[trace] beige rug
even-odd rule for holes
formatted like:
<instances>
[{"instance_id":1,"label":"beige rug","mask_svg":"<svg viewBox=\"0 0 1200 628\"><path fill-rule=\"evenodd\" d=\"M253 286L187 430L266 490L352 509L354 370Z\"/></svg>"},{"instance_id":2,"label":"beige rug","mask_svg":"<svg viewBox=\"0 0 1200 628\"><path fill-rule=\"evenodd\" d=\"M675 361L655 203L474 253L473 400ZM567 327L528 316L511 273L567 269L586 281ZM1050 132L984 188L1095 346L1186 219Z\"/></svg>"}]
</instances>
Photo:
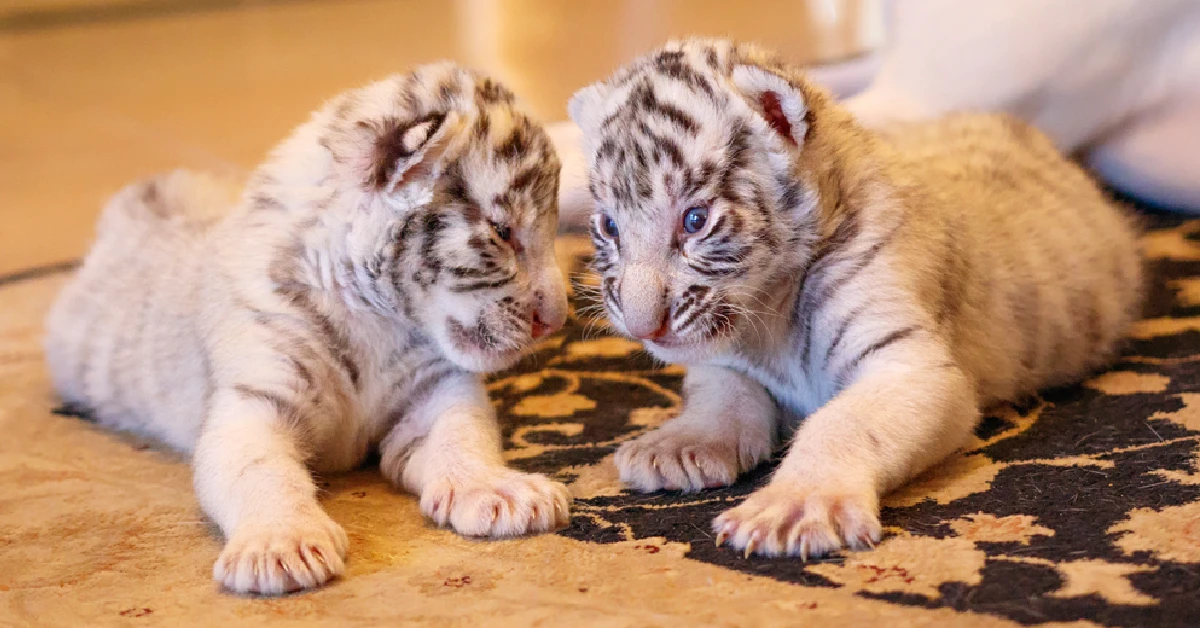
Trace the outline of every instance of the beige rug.
<instances>
[{"instance_id":1,"label":"beige rug","mask_svg":"<svg viewBox=\"0 0 1200 628\"><path fill-rule=\"evenodd\" d=\"M610 460L615 446L660 422L678 407L681 369L658 367L627 342L574 322L521 367L494 380L492 390L503 419L511 464L568 480L576 498L573 525L557 534L499 542L468 541L424 523L413 498L390 489L372 468L329 479L326 506L352 540L346 577L319 591L277 599L240 598L220 592L209 577L220 543L193 500L187 462L71 416L58 416L39 348L41 320L66 270L42 269L0 279L0 626L252 625L294 626L463 625L980 626L1043 625L1200 626L1200 226L1163 218L1146 239L1156 278L1147 320L1138 325L1129 351L1116 367L1081 386L1048 392L1026 407L1001 410L982 423L973 446L889 499L882 518L889 534L877 550L808 562L744 557L713 544L708 522L766 479L765 468L731 488L694 495L623 493ZM562 252L576 271L587 244L568 239Z\"/></svg>"}]
</instances>

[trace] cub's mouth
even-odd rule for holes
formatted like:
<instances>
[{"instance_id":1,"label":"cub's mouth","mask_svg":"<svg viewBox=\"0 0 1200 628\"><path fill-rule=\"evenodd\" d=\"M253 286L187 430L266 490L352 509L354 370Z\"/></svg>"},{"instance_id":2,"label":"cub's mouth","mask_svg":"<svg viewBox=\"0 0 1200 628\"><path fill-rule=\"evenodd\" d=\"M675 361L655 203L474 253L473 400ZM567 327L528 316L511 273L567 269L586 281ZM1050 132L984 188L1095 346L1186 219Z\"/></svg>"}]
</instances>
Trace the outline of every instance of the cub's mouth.
<instances>
[{"instance_id":1,"label":"cub's mouth","mask_svg":"<svg viewBox=\"0 0 1200 628\"><path fill-rule=\"evenodd\" d=\"M649 338L642 338L641 341L665 348L672 348L706 344L708 342L724 340L734 335L741 318L734 307L724 304L719 304L713 307L713 311L697 324L693 325L682 334L678 334L672 331L668 331Z\"/></svg>"},{"instance_id":2,"label":"cub's mouth","mask_svg":"<svg viewBox=\"0 0 1200 628\"><path fill-rule=\"evenodd\" d=\"M669 362L690 362L695 360L706 359L715 353L720 353L728 348L728 342L738 336L738 326L742 318L733 307L718 305L706 319L680 335L672 332L641 340L652 354Z\"/></svg>"}]
</instances>

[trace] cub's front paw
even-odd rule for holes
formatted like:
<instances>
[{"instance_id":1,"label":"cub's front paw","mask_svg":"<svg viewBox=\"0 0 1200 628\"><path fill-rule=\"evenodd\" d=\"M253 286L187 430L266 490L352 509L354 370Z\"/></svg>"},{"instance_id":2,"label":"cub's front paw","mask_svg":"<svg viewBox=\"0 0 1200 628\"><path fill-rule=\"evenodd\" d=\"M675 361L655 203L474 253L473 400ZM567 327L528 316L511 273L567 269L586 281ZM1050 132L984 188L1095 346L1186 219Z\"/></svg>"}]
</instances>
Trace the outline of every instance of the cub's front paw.
<instances>
[{"instance_id":1,"label":"cub's front paw","mask_svg":"<svg viewBox=\"0 0 1200 628\"><path fill-rule=\"evenodd\" d=\"M233 592L275 595L320 586L343 572L348 539L343 529L322 511L315 514L298 515L293 518L268 522L248 522L238 527L229 538L213 569L214 579Z\"/></svg>"},{"instance_id":2,"label":"cub's front paw","mask_svg":"<svg viewBox=\"0 0 1200 628\"><path fill-rule=\"evenodd\" d=\"M771 451L771 443L767 435L755 442L739 442L738 438L722 438L717 434L667 424L621 446L615 456L615 462L622 482L636 490L647 492L663 489L696 492L704 489L731 485L740 473L750 470L768 457Z\"/></svg>"},{"instance_id":3,"label":"cub's front paw","mask_svg":"<svg viewBox=\"0 0 1200 628\"><path fill-rule=\"evenodd\" d=\"M872 491L822 489L804 483L774 482L754 493L744 503L719 515L712 524L719 545L727 541L734 547L745 551L747 556L754 553L770 556L789 555L804 558L821 556L844 547L857 550L872 548L881 539L882 529L879 521L877 499Z\"/></svg>"},{"instance_id":4,"label":"cub's front paw","mask_svg":"<svg viewBox=\"0 0 1200 628\"><path fill-rule=\"evenodd\" d=\"M504 537L551 531L567 524L569 520L570 496L565 486L539 475L522 473L504 467L483 471L468 477L448 477L440 479L422 491L420 504L422 512L440 526L449 526L463 536Z\"/></svg>"}]
</instances>

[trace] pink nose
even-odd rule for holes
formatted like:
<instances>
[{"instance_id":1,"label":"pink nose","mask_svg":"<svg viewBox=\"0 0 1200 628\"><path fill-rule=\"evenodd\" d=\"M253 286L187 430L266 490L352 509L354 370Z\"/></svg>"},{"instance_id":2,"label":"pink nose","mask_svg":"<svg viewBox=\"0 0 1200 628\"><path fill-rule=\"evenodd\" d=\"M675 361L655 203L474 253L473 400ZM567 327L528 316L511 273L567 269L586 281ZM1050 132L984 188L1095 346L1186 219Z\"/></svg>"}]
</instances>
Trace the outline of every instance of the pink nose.
<instances>
[{"instance_id":1,"label":"pink nose","mask_svg":"<svg viewBox=\"0 0 1200 628\"><path fill-rule=\"evenodd\" d=\"M537 339L550 335L562 328L563 321L544 322L539 312L535 311L532 318L532 338Z\"/></svg>"},{"instance_id":2,"label":"pink nose","mask_svg":"<svg viewBox=\"0 0 1200 628\"><path fill-rule=\"evenodd\" d=\"M633 335L640 340L653 341L661 338L665 336L670 332L668 320L668 313L665 313L658 327L652 331L646 331L634 329L630 330Z\"/></svg>"}]
</instances>

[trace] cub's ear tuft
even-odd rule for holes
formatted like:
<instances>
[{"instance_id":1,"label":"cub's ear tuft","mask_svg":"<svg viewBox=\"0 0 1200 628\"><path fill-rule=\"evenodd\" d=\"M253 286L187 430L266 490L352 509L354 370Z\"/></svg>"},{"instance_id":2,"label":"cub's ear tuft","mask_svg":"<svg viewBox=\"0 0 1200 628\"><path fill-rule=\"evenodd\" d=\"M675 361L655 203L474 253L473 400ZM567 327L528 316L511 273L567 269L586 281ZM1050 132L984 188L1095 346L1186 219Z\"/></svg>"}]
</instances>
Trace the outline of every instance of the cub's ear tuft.
<instances>
[{"instance_id":1,"label":"cub's ear tuft","mask_svg":"<svg viewBox=\"0 0 1200 628\"><path fill-rule=\"evenodd\" d=\"M732 71L731 80L752 108L756 110L776 133L787 142L796 146L803 145L808 131L808 109L805 96L801 88L784 77L761 67L753 65L738 65Z\"/></svg>"},{"instance_id":2,"label":"cub's ear tuft","mask_svg":"<svg viewBox=\"0 0 1200 628\"><path fill-rule=\"evenodd\" d=\"M356 175L367 189L387 194L408 184L426 182L440 172L441 160L460 127L460 116L454 112L435 112L407 119L396 116L386 116L375 119L360 120L347 130L343 147L347 150Z\"/></svg>"}]
</instances>

